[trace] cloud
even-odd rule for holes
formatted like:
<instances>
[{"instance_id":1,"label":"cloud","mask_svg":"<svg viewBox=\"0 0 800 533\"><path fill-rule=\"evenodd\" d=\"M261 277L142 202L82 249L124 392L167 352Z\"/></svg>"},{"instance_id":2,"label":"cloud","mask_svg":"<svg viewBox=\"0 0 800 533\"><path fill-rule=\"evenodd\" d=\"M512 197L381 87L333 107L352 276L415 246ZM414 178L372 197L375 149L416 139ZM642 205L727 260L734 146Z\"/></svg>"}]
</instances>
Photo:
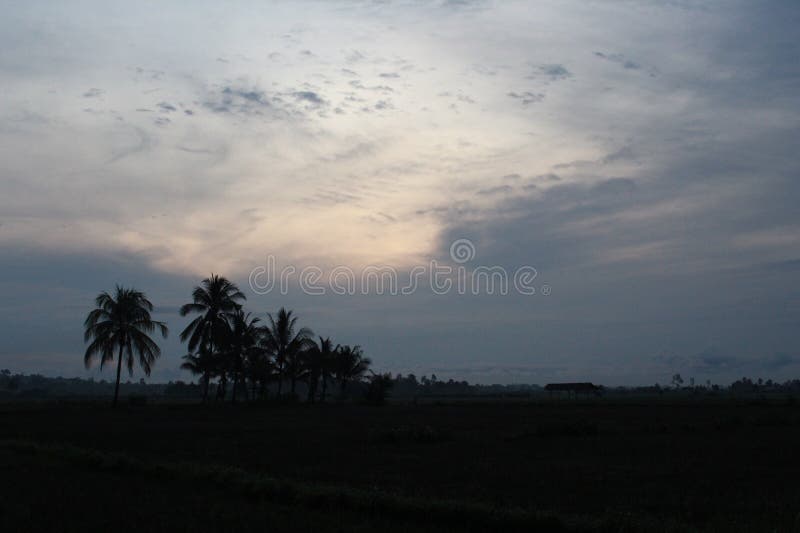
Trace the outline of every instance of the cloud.
<instances>
[{"instance_id":1,"label":"cloud","mask_svg":"<svg viewBox=\"0 0 800 533\"><path fill-rule=\"evenodd\" d=\"M222 87L218 90L210 93L202 105L213 112L220 113L263 114L265 109L271 108L272 104L266 92L256 87L236 86L227 85Z\"/></svg>"},{"instance_id":2,"label":"cloud","mask_svg":"<svg viewBox=\"0 0 800 533\"><path fill-rule=\"evenodd\" d=\"M511 92L507 93L507 96L520 101L524 105L541 102L544 99L545 95L541 93L533 93L529 91L519 93L517 92Z\"/></svg>"},{"instance_id":3,"label":"cloud","mask_svg":"<svg viewBox=\"0 0 800 533\"><path fill-rule=\"evenodd\" d=\"M780 352L764 356L754 357L731 356L722 352L719 347L711 347L696 354L688 356L680 356L675 354L655 356L654 360L659 364L665 365L669 370L686 374L698 374L702 376L710 376L724 374L734 377L773 377L788 367L800 365L800 356Z\"/></svg>"},{"instance_id":4,"label":"cloud","mask_svg":"<svg viewBox=\"0 0 800 533\"><path fill-rule=\"evenodd\" d=\"M297 91L292 94L297 100L307 102L315 106L322 106L328 104L325 100L316 93L312 91Z\"/></svg>"},{"instance_id":5,"label":"cloud","mask_svg":"<svg viewBox=\"0 0 800 533\"><path fill-rule=\"evenodd\" d=\"M157 107L163 112L169 113L177 110L177 108L173 105L166 102L161 102L157 104Z\"/></svg>"},{"instance_id":6,"label":"cloud","mask_svg":"<svg viewBox=\"0 0 800 533\"><path fill-rule=\"evenodd\" d=\"M641 70L647 72L649 75L654 77L658 75L657 69L650 67L645 67L638 62L629 58L623 54L617 53L607 53L596 51L593 55L598 58L621 66L623 69L633 71L639 71Z\"/></svg>"},{"instance_id":7,"label":"cloud","mask_svg":"<svg viewBox=\"0 0 800 533\"><path fill-rule=\"evenodd\" d=\"M550 79L551 81L560 80L566 79L572 77L572 73L568 69L562 65L558 64L547 64L539 66L539 72Z\"/></svg>"},{"instance_id":8,"label":"cloud","mask_svg":"<svg viewBox=\"0 0 800 533\"><path fill-rule=\"evenodd\" d=\"M491 196L504 193L509 193L513 191L513 187L509 185L499 185L478 190L476 194L486 196Z\"/></svg>"}]
</instances>

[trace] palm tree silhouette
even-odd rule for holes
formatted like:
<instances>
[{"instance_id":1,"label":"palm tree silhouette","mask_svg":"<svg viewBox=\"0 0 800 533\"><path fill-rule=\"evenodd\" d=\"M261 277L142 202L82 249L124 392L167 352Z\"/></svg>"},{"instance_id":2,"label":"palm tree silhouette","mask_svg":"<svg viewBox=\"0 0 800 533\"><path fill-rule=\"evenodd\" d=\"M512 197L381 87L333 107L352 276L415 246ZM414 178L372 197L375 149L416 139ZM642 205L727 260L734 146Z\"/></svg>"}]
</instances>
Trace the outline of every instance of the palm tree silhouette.
<instances>
[{"instance_id":1,"label":"palm tree silhouette","mask_svg":"<svg viewBox=\"0 0 800 533\"><path fill-rule=\"evenodd\" d=\"M204 353L189 353L181 357L184 361L179 368L190 372L195 376L199 375L204 391L204 401L206 397L209 385L210 375L215 363L212 354Z\"/></svg>"},{"instance_id":2,"label":"palm tree silhouette","mask_svg":"<svg viewBox=\"0 0 800 533\"><path fill-rule=\"evenodd\" d=\"M228 317L230 332L227 342L226 358L233 383L232 402L236 402L238 383L244 379L244 370L247 363L260 355L263 355L264 351L258 344L262 334L262 330L259 326L260 319L256 317L251 318L251 314L239 309Z\"/></svg>"},{"instance_id":3,"label":"palm tree silhouette","mask_svg":"<svg viewBox=\"0 0 800 533\"><path fill-rule=\"evenodd\" d=\"M363 356L363 351L359 345L352 346L347 345L339 347L335 355L333 366L333 376L338 380L340 387L340 395L344 398L346 387L348 382L361 379L368 370L372 362L370 358Z\"/></svg>"},{"instance_id":4,"label":"palm tree silhouette","mask_svg":"<svg viewBox=\"0 0 800 533\"><path fill-rule=\"evenodd\" d=\"M262 347L269 351L274 357L278 370L278 395L281 395L283 379L287 373L291 382L291 394L295 393L296 382L302 372L301 361L302 353L312 342L311 337L314 333L309 329L304 327L295 332L297 317L291 312L282 307L275 318L268 313L268 323L263 330Z\"/></svg>"},{"instance_id":5,"label":"palm tree silhouette","mask_svg":"<svg viewBox=\"0 0 800 533\"><path fill-rule=\"evenodd\" d=\"M225 278L212 273L210 277L205 279L193 290L191 303L184 304L180 310L181 317L193 313L200 313L180 334L181 342L188 342L189 353L198 352L198 358L190 363L202 365L197 368L203 373L204 389L203 400L207 400L209 383L218 363L215 350L220 350L229 332L228 316L241 308L240 300L246 300L246 296L239 290L237 286ZM223 373L222 380L226 379Z\"/></svg>"},{"instance_id":6,"label":"palm tree silhouette","mask_svg":"<svg viewBox=\"0 0 800 533\"><path fill-rule=\"evenodd\" d=\"M163 323L151 319L153 306L143 293L134 289L127 289L118 285L113 295L103 292L98 295L95 301L96 308L89 313L84 323L85 330L84 337L85 342L91 341L85 352L84 361L86 368L90 367L95 357L99 356L101 369L108 362L114 360L114 352L118 351L116 379L113 406L116 407L118 401L120 378L123 356L129 372L132 376L134 363L134 354L138 355L138 362L148 377L153 365L161 352L157 344L148 336L157 329L165 339L168 334L168 327Z\"/></svg>"},{"instance_id":7,"label":"palm tree silhouette","mask_svg":"<svg viewBox=\"0 0 800 533\"><path fill-rule=\"evenodd\" d=\"M322 379L321 401L325 401L327 385L327 381L330 376L334 356L339 347L338 345L334 348L333 343L329 337L325 338L319 337L319 343L315 343L306 353L307 364L308 390L308 401L314 404L317 389L320 379Z\"/></svg>"}]
</instances>

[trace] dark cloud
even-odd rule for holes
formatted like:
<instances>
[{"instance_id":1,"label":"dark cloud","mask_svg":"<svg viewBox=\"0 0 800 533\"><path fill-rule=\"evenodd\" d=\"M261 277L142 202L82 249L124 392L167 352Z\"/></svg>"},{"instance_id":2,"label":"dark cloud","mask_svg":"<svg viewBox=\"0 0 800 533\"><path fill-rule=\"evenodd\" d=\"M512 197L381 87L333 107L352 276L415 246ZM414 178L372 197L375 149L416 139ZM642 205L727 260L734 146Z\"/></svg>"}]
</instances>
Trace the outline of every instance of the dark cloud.
<instances>
[{"instance_id":1,"label":"dark cloud","mask_svg":"<svg viewBox=\"0 0 800 533\"><path fill-rule=\"evenodd\" d=\"M320 160L328 162L352 160L371 156L375 154L377 150L376 144L369 142L360 142L355 145L345 150L335 153L330 156L321 157Z\"/></svg>"},{"instance_id":2,"label":"dark cloud","mask_svg":"<svg viewBox=\"0 0 800 533\"><path fill-rule=\"evenodd\" d=\"M363 90L380 92L385 93L391 93L395 91L392 87L385 85L380 85L366 86L359 80L351 80L349 83L350 86L356 89Z\"/></svg>"},{"instance_id":3,"label":"dark cloud","mask_svg":"<svg viewBox=\"0 0 800 533\"><path fill-rule=\"evenodd\" d=\"M373 215L368 215L364 219L373 224L378 224L382 225L391 224L397 222L397 218L391 215L381 212L379 212Z\"/></svg>"},{"instance_id":4,"label":"dark cloud","mask_svg":"<svg viewBox=\"0 0 800 533\"><path fill-rule=\"evenodd\" d=\"M544 98L544 94L538 93L533 93L528 91L519 93L517 92L511 92L507 93L508 96L514 99L518 100L524 105L541 102Z\"/></svg>"},{"instance_id":5,"label":"dark cloud","mask_svg":"<svg viewBox=\"0 0 800 533\"><path fill-rule=\"evenodd\" d=\"M717 376L721 374L735 377L748 376L753 378L758 377L765 377L770 378L779 377L787 367L800 366L800 356L779 352L759 357L736 357L725 353L717 346L706 349L696 354L688 356L682 356L674 354L657 356L653 359L659 364L663 364L672 371L682 373L686 379L694 374L702 376Z\"/></svg>"},{"instance_id":6,"label":"dark cloud","mask_svg":"<svg viewBox=\"0 0 800 533\"><path fill-rule=\"evenodd\" d=\"M513 187L509 185L500 185L477 190L476 194L485 196L489 196L496 195L504 193L509 193L513 191Z\"/></svg>"},{"instance_id":7,"label":"dark cloud","mask_svg":"<svg viewBox=\"0 0 800 533\"><path fill-rule=\"evenodd\" d=\"M90 89L83 93L83 97L86 98L97 98L102 96L106 93L102 89L94 88L90 88Z\"/></svg>"},{"instance_id":8,"label":"dark cloud","mask_svg":"<svg viewBox=\"0 0 800 533\"><path fill-rule=\"evenodd\" d=\"M539 66L538 71L539 74L543 75L553 81L566 79L572 77L572 73L567 68L560 64L547 64Z\"/></svg>"},{"instance_id":9,"label":"dark cloud","mask_svg":"<svg viewBox=\"0 0 800 533\"><path fill-rule=\"evenodd\" d=\"M227 85L217 90L210 92L202 103L204 107L216 113L234 113L246 115L263 115L265 112L273 110L273 103L271 99L264 90L254 87Z\"/></svg>"},{"instance_id":10,"label":"dark cloud","mask_svg":"<svg viewBox=\"0 0 800 533\"><path fill-rule=\"evenodd\" d=\"M685 147L672 149L667 159L651 158L643 165L633 154L653 153L659 137L655 124L653 137L643 132L645 139L569 170L560 180L546 174L531 181L541 186L527 194L508 196L491 208L461 212L445 209L432 212L448 226L442 238L442 256L456 238L471 238L478 251L478 260L504 265L532 264L554 289L547 303L549 326L539 333L543 344L562 342L551 347L573 362L587 352L602 354L610 362L626 361L650 375L689 371L731 381L745 374L782 378L796 362L785 354L800 353L795 330L800 321L800 289L795 288L800 254L787 247L759 245L759 235L768 228L797 227L797 210L790 208L790 198L800 197L800 185L789 178L800 171L794 154L793 132L756 130L734 142L705 143L702 150L692 149L695 139L684 139ZM603 177L611 162L628 164L638 163L629 169L630 177ZM664 350L675 355L671 361L647 359L645 354ZM753 235L754 245L738 246L742 235ZM525 312L510 302L504 313ZM765 262L765 254L785 259ZM714 350L697 350L712 341ZM571 172L579 172L580 181L573 181Z\"/></svg>"},{"instance_id":11,"label":"dark cloud","mask_svg":"<svg viewBox=\"0 0 800 533\"><path fill-rule=\"evenodd\" d=\"M172 335L162 346L164 353L156 365L154 378L161 380L173 379L180 374L178 369L182 350L176 337L185 320L175 316L174 310L185 298L181 293L190 291L193 280L152 270L144 257L117 251L105 253L62 253L17 247L0 249L0 276L16 279L16 285L5 289L8 295L14 294L15 304L0 303L0 335L4 339L0 351L0 368L11 367L23 371L69 376L84 375L101 375L97 369L86 372L83 367L82 319L92 306L94 297L102 290L112 290L116 284L135 287L145 292L155 304L156 317L169 323ZM36 332L37 326L25 317L35 309L47 309L48 329ZM18 314L22 307L26 316Z\"/></svg>"},{"instance_id":12,"label":"dark cloud","mask_svg":"<svg viewBox=\"0 0 800 533\"><path fill-rule=\"evenodd\" d=\"M269 105L264 92L259 90L251 90L233 89L230 87L225 87L222 92L225 95L229 97L237 97L249 102L262 105Z\"/></svg>"},{"instance_id":13,"label":"dark cloud","mask_svg":"<svg viewBox=\"0 0 800 533\"><path fill-rule=\"evenodd\" d=\"M441 7L448 10L469 11L475 11L487 9L490 5L487 0L441 0Z\"/></svg>"},{"instance_id":14,"label":"dark cloud","mask_svg":"<svg viewBox=\"0 0 800 533\"><path fill-rule=\"evenodd\" d=\"M634 70L638 70L642 67L636 62L626 58L623 54L608 54L600 52L595 52L594 55L598 57L620 65L627 69Z\"/></svg>"},{"instance_id":15,"label":"dark cloud","mask_svg":"<svg viewBox=\"0 0 800 533\"><path fill-rule=\"evenodd\" d=\"M298 100L310 103L314 106L320 106L328 104L320 95L315 92L311 91L297 91L291 94Z\"/></svg>"},{"instance_id":16,"label":"dark cloud","mask_svg":"<svg viewBox=\"0 0 800 533\"><path fill-rule=\"evenodd\" d=\"M157 104L157 106L162 112L164 112L168 113L177 111L177 108L173 105L166 102L161 102Z\"/></svg>"},{"instance_id":17,"label":"dark cloud","mask_svg":"<svg viewBox=\"0 0 800 533\"><path fill-rule=\"evenodd\" d=\"M634 71L643 71L654 77L658 74L658 70L653 67L646 67L623 54L617 53L594 52L595 57L618 65L627 70Z\"/></svg>"},{"instance_id":18,"label":"dark cloud","mask_svg":"<svg viewBox=\"0 0 800 533\"><path fill-rule=\"evenodd\" d=\"M343 191L323 188L319 190L314 194L303 198L298 202L302 204L319 205L334 205L354 203L362 201L363 197L359 195Z\"/></svg>"}]
</instances>

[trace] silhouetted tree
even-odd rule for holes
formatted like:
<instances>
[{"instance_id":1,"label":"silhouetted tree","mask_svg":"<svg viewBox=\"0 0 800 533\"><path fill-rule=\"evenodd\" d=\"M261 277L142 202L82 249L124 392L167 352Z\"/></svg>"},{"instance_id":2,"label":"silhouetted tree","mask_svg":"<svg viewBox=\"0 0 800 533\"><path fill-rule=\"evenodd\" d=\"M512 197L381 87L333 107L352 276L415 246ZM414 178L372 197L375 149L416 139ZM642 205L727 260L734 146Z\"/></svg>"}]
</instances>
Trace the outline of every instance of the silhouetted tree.
<instances>
[{"instance_id":1,"label":"silhouetted tree","mask_svg":"<svg viewBox=\"0 0 800 533\"><path fill-rule=\"evenodd\" d=\"M373 405L381 405L385 403L389 390L393 387L394 383L390 374L389 373L381 374L377 374L373 373L369 380L365 394L365 398L367 402Z\"/></svg>"},{"instance_id":2,"label":"silhouetted tree","mask_svg":"<svg viewBox=\"0 0 800 533\"><path fill-rule=\"evenodd\" d=\"M167 327L164 323L151 319L153 305L142 292L117 286L114 295L104 292L100 293L95 300L96 308L89 313L84 323L85 330L84 337L85 342L92 340L86 350L84 358L85 366L89 369L95 357L99 356L101 368L108 362L113 360L115 351L117 352L117 370L113 406L117 406L119 391L120 377L123 357L130 374L133 373L134 355L138 355L138 361L146 375L150 375L152 366L160 355L160 348L148 335L158 330L165 339L168 333Z\"/></svg>"},{"instance_id":3,"label":"silhouetted tree","mask_svg":"<svg viewBox=\"0 0 800 533\"><path fill-rule=\"evenodd\" d=\"M181 369L186 370L196 376L200 375L200 380L204 394L204 401L207 394L209 377L210 376L208 371L211 367L211 361L203 360L204 356L206 359L210 357L210 354L195 354L189 353L183 356L182 355L183 362L180 367Z\"/></svg>"},{"instance_id":4,"label":"silhouetted tree","mask_svg":"<svg viewBox=\"0 0 800 533\"><path fill-rule=\"evenodd\" d=\"M233 384L232 400L235 404L237 393L238 383L244 380L244 372L246 363L259 355L263 355L264 350L258 346L262 331L258 324L261 321L240 309L228 316L230 334L227 339L225 356Z\"/></svg>"},{"instance_id":5,"label":"silhouetted tree","mask_svg":"<svg viewBox=\"0 0 800 533\"><path fill-rule=\"evenodd\" d=\"M355 380L360 380L370 367L372 361L368 358L363 356L363 352L360 346L352 346L347 345L340 346L336 353L333 366L333 375L339 383L340 389L340 395L344 397L348 382Z\"/></svg>"},{"instance_id":6,"label":"silhouetted tree","mask_svg":"<svg viewBox=\"0 0 800 533\"><path fill-rule=\"evenodd\" d=\"M275 317L268 313L269 324L265 326L261 345L274 356L278 372L278 395L281 395L283 379L288 375L291 382L291 393L295 394L296 381L300 377L302 370L301 360L303 351L313 344L311 337L314 333L309 329L304 327L295 331L297 319L292 312L282 307Z\"/></svg>"},{"instance_id":7,"label":"silhouetted tree","mask_svg":"<svg viewBox=\"0 0 800 533\"><path fill-rule=\"evenodd\" d=\"M259 344L252 350L248 351L245 359L246 367L245 373L251 385L251 395L254 399L258 397L262 398L266 397L268 384L276 377L275 365L267 350L263 348L259 340ZM263 336L263 330L261 330L259 337Z\"/></svg>"},{"instance_id":8,"label":"silhouetted tree","mask_svg":"<svg viewBox=\"0 0 800 533\"><path fill-rule=\"evenodd\" d=\"M210 277L205 279L193 290L191 303L183 305L180 310L181 317L194 313L201 314L190 322L180 335L181 342L188 342L189 353L197 352L199 357L195 362L202 366L204 389L203 400L207 399L209 382L214 372L219 370L217 351L221 349L229 333L228 317L241 308L239 301L246 300L246 296L239 290L237 286L225 278L212 273ZM221 377L224 383L224 371Z\"/></svg>"},{"instance_id":9,"label":"silhouetted tree","mask_svg":"<svg viewBox=\"0 0 800 533\"><path fill-rule=\"evenodd\" d=\"M317 388L321 379L322 383L321 401L325 401L328 380L333 367L334 357L339 347L334 347L330 338L325 338L319 337L319 343L316 343L307 350L306 354L308 386L308 400L312 403L315 401Z\"/></svg>"}]
</instances>

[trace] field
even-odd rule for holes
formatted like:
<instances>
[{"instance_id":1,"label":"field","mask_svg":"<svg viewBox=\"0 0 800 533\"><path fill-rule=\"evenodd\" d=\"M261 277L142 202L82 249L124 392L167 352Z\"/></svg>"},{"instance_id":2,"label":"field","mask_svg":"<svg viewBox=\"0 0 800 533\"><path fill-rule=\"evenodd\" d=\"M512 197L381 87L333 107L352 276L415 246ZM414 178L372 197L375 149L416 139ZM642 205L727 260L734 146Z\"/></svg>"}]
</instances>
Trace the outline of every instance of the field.
<instances>
[{"instance_id":1,"label":"field","mask_svg":"<svg viewBox=\"0 0 800 533\"><path fill-rule=\"evenodd\" d=\"M0 530L127 530L416 531L510 530L637 531L790 531L800 527L800 407L787 400L684 399L679 401L645 398L618 400L505 401L396 404L379 407L348 405L146 405L113 410L104 402L0 404L0 469L3 473Z\"/></svg>"}]
</instances>

